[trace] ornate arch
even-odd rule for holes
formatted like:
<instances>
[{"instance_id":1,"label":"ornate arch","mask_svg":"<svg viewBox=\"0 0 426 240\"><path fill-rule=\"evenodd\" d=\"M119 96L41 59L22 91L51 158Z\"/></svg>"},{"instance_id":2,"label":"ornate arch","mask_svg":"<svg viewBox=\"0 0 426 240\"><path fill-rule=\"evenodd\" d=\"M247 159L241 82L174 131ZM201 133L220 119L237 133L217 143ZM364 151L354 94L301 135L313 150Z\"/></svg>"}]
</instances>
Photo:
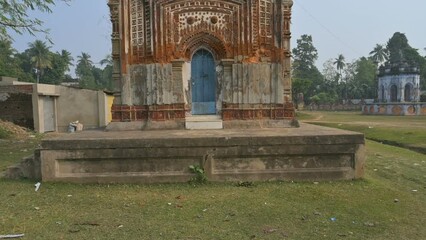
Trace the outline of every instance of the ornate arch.
<instances>
[{"instance_id":1,"label":"ornate arch","mask_svg":"<svg viewBox=\"0 0 426 240\"><path fill-rule=\"evenodd\" d=\"M383 85L381 85L380 91L381 101L385 101L386 98L385 93L385 86Z\"/></svg>"},{"instance_id":2,"label":"ornate arch","mask_svg":"<svg viewBox=\"0 0 426 240\"><path fill-rule=\"evenodd\" d=\"M178 51L182 57L183 56L188 59L190 59L193 53L201 47L205 48L211 52L216 60L227 58L230 54L230 51L226 47L222 38L211 32L199 31L199 32L189 35L183 38L178 48Z\"/></svg>"},{"instance_id":3,"label":"ornate arch","mask_svg":"<svg viewBox=\"0 0 426 240\"><path fill-rule=\"evenodd\" d=\"M393 102L397 102L398 100L398 88L396 84L392 84L390 87L390 101Z\"/></svg>"},{"instance_id":4,"label":"ornate arch","mask_svg":"<svg viewBox=\"0 0 426 240\"><path fill-rule=\"evenodd\" d=\"M411 102L413 100L412 96L414 88L414 85L411 83L407 83L404 87L404 101L407 102Z\"/></svg>"}]
</instances>

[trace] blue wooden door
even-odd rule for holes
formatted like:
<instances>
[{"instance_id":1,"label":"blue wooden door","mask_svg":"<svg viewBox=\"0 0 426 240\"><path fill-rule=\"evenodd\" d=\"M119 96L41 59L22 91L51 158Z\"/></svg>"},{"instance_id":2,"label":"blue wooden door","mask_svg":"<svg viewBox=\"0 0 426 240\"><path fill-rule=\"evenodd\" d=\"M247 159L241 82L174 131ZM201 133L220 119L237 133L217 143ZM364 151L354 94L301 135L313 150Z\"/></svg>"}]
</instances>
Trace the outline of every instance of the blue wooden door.
<instances>
[{"instance_id":1,"label":"blue wooden door","mask_svg":"<svg viewBox=\"0 0 426 240\"><path fill-rule=\"evenodd\" d=\"M191 66L192 92L192 114L199 115L216 114L216 75L214 58L210 52L204 49L199 49L193 56Z\"/></svg>"}]
</instances>

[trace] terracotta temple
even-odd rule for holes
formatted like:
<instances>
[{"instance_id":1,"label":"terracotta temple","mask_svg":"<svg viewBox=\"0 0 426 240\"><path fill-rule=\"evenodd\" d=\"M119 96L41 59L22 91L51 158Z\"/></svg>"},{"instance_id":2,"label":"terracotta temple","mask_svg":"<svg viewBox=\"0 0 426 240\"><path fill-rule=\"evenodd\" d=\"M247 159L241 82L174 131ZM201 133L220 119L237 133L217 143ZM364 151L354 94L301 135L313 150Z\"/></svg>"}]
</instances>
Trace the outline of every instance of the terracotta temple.
<instances>
[{"instance_id":1,"label":"terracotta temple","mask_svg":"<svg viewBox=\"0 0 426 240\"><path fill-rule=\"evenodd\" d=\"M114 67L115 95L112 111L113 119L105 131L86 131L44 139L35 157L39 157L42 180L82 183L143 183L188 182L195 177L189 166L200 166L209 181L221 181L232 182L292 180L313 181L345 180L362 178L364 173L365 153L365 140L363 134L348 131L305 124L292 128L294 109L291 101L290 24L292 0L109 0L113 29L112 39ZM180 129L203 129L198 131L189 131Z\"/></svg>"},{"instance_id":2,"label":"terracotta temple","mask_svg":"<svg viewBox=\"0 0 426 240\"><path fill-rule=\"evenodd\" d=\"M214 115L225 122L240 121L279 121L294 118L294 109L291 100L291 70L290 27L292 0L109 0L113 30L112 35L112 55L114 62L115 101L112 108L113 122L167 122L178 129L183 126L187 116Z\"/></svg>"}]
</instances>

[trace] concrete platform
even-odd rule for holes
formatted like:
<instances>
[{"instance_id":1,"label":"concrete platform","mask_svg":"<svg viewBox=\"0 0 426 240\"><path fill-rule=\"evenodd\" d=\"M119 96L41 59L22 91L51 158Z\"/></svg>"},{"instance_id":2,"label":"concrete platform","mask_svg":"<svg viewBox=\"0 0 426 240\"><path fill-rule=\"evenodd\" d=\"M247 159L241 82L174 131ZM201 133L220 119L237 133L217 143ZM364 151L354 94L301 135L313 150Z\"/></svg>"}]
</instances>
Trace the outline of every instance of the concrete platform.
<instances>
[{"instance_id":1,"label":"concrete platform","mask_svg":"<svg viewBox=\"0 0 426 240\"><path fill-rule=\"evenodd\" d=\"M204 168L209 181L252 181L275 180L336 180L361 178L364 173L365 151L363 134L323 127L301 124L300 128L237 129L215 130L119 131L115 132L95 131L87 131L59 136L55 138L43 140L40 151L40 155L43 181L61 181L81 183L143 183L166 182L186 182L193 176L187 168L191 165L199 165Z\"/></svg>"},{"instance_id":2,"label":"concrete platform","mask_svg":"<svg viewBox=\"0 0 426 240\"><path fill-rule=\"evenodd\" d=\"M185 120L185 128L188 130L212 130L223 129L223 122L220 116L216 115L197 115L193 116L187 116Z\"/></svg>"}]
</instances>

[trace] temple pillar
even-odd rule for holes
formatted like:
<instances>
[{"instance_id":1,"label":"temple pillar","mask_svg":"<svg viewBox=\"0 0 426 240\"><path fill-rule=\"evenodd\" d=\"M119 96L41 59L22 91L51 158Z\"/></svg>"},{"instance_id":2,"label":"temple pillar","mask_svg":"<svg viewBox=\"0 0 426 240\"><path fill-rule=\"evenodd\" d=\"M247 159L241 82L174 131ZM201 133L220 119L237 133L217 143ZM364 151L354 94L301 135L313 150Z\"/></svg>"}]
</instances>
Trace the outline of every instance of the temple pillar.
<instances>
[{"instance_id":1,"label":"temple pillar","mask_svg":"<svg viewBox=\"0 0 426 240\"><path fill-rule=\"evenodd\" d=\"M174 103L184 103L185 101L185 90L184 85L183 83L185 78L183 69L185 61L181 59L176 59L178 60L173 60L171 61L172 67L172 80L173 88L172 86L173 92L173 97Z\"/></svg>"},{"instance_id":2,"label":"temple pillar","mask_svg":"<svg viewBox=\"0 0 426 240\"><path fill-rule=\"evenodd\" d=\"M121 23L120 16L121 18L120 12L121 6L120 1L116 0L111 0L107 3L110 9L112 28L111 40L112 44L112 52L111 56L113 63L112 83L114 95L114 104L121 104L121 67L120 54L121 50L120 37L120 21Z\"/></svg>"},{"instance_id":3,"label":"temple pillar","mask_svg":"<svg viewBox=\"0 0 426 240\"><path fill-rule=\"evenodd\" d=\"M235 61L234 59L223 59L222 58L221 63L223 66L223 83L222 87L223 97L222 101L226 103L232 103L233 99L231 98L233 97L232 90L232 76L233 78L232 68Z\"/></svg>"}]
</instances>

